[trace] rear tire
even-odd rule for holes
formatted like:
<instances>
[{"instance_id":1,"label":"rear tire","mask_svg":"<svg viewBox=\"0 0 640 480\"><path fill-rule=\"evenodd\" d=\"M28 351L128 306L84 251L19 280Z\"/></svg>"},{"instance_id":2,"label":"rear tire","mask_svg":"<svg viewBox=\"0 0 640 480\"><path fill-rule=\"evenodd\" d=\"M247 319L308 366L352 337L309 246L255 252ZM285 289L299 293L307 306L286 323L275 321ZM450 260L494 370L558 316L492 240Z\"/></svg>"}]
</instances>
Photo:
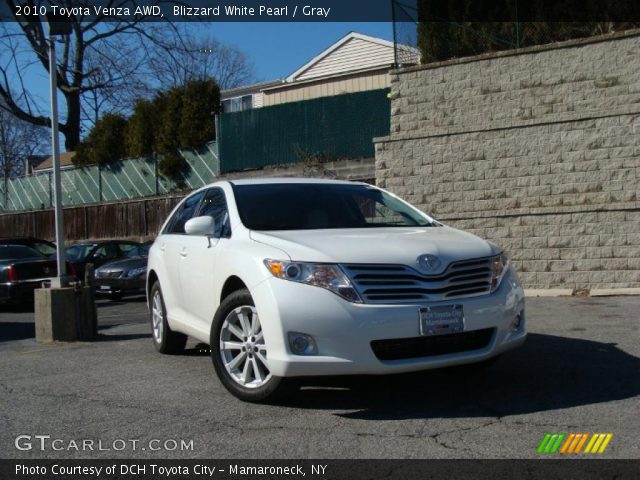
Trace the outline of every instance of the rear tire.
<instances>
[{"instance_id":1,"label":"rear tire","mask_svg":"<svg viewBox=\"0 0 640 480\"><path fill-rule=\"evenodd\" d=\"M291 392L295 387L293 380L272 375L268 369L267 350L258 314L251 296L248 290L244 289L231 294L223 300L214 317L211 329L210 340L211 356L214 368L223 386L233 395L243 401L258 403L273 402Z\"/></svg>"},{"instance_id":2,"label":"rear tire","mask_svg":"<svg viewBox=\"0 0 640 480\"><path fill-rule=\"evenodd\" d=\"M167 317L165 305L159 282L155 282L151 289L150 296L150 320L152 331L152 337L154 345L157 351L163 354L175 354L180 353L184 350L187 340L187 336L181 333L172 331L167 322Z\"/></svg>"}]
</instances>

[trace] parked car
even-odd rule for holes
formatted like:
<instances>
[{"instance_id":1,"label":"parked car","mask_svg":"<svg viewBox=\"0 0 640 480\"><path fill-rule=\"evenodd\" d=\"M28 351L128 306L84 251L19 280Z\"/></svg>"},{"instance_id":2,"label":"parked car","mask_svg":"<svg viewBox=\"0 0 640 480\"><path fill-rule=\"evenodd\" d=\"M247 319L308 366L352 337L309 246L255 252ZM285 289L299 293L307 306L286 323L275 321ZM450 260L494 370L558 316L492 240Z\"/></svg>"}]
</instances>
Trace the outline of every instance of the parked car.
<instances>
[{"instance_id":1,"label":"parked car","mask_svg":"<svg viewBox=\"0 0 640 480\"><path fill-rule=\"evenodd\" d=\"M213 366L222 384L238 398L249 401L270 401L295 386L295 377L352 374L390 374L482 362L522 344L526 336L525 294L515 271L501 247L468 233L443 225L391 193L363 183L308 179L254 179L215 183L194 192L181 201L167 219L150 251L147 276L148 299L153 342L160 353L174 353L183 349L188 335L210 345Z\"/></svg>"},{"instance_id":2,"label":"parked car","mask_svg":"<svg viewBox=\"0 0 640 480\"><path fill-rule=\"evenodd\" d=\"M141 244L132 241L116 240L108 240L106 241L99 241L76 243L65 248L66 258L74 267L77 275L80 279L84 279L84 274L87 263L92 263L95 269L109 262L126 257L130 251Z\"/></svg>"},{"instance_id":3,"label":"parked car","mask_svg":"<svg viewBox=\"0 0 640 480\"><path fill-rule=\"evenodd\" d=\"M108 263L95 270L95 285L96 293L100 295L105 295L115 300L130 295L145 295L146 274L148 253L153 241L149 241L135 247L128 252L125 258Z\"/></svg>"},{"instance_id":4,"label":"parked car","mask_svg":"<svg viewBox=\"0 0 640 480\"><path fill-rule=\"evenodd\" d=\"M37 251L48 258L56 255L56 245L49 241L31 237L0 237L0 245L21 245L29 247Z\"/></svg>"},{"instance_id":5,"label":"parked car","mask_svg":"<svg viewBox=\"0 0 640 480\"><path fill-rule=\"evenodd\" d=\"M51 259L34 249L24 245L2 244L0 246L0 303L27 303L33 300L34 289L41 288L44 281L49 280L57 275L57 263L55 259Z\"/></svg>"}]
</instances>

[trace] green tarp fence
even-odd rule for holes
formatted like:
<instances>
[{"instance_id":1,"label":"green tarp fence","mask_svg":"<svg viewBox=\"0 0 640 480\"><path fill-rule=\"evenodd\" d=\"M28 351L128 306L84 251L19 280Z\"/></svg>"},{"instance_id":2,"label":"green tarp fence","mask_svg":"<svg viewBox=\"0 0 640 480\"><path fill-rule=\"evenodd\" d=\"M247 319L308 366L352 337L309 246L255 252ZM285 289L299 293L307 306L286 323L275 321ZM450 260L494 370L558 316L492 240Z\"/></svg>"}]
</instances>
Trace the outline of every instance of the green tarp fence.
<instances>
[{"instance_id":1,"label":"green tarp fence","mask_svg":"<svg viewBox=\"0 0 640 480\"><path fill-rule=\"evenodd\" d=\"M218 141L222 172L238 171L268 166L295 163L318 157L328 160L346 158L365 158L374 156L373 138L388 135L390 127L390 101L388 97L389 89L375 90L320 98L225 114L221 114Z\"/></svg>"}]
</instances>

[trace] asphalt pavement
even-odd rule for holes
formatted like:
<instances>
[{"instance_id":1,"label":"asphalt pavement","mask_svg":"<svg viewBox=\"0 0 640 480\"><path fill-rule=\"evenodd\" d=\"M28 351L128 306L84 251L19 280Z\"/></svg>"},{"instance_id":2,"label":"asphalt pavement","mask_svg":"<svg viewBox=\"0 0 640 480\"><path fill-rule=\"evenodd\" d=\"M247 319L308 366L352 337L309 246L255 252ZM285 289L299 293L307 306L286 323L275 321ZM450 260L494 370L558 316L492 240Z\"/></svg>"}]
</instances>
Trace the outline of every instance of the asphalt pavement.
<instances>
[{"instance_id":1,"label":"asphalt pavement","mask_svg":"<svg viewBox=\"0 0 640 480\"><path fill-rule=\"evenodd\" d=\"M0 458L479 458L537 458L536 449L546 432L613 432L613 438L601 458L640 458L640 296L597 298L528 298L529 338L523 347L506 355L485 371L451 369L387 377L332 378L305 382L300 392L278 405L257 405L240 402L226 392L216 378L206 347L190 341L184 355L164 356L156 353L151 342L144 299L121 302L99 301L99 338L97 342L41 345L34 341L33 313L26 309L0 309Z\"/></svg>"}]
</instances>

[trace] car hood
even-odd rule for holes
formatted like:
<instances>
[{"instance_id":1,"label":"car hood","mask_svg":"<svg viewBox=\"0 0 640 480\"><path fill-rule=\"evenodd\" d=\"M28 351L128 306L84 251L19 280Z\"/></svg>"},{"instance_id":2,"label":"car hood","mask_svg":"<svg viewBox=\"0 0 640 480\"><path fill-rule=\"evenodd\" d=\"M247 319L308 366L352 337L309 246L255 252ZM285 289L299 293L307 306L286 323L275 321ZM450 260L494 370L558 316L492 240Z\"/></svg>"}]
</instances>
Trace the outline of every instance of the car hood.
<instances>
[{"instance_id":1,"label":"car hood","mask_svg":"<svg viewBox=\"0 0 640 480\"><path fill-rule=\"evenodd\" d=\"M262 232L253 231L249 234L253 240L282 250L288 254L292 260L313 262L344 263L399 264L416 266L418 256L425 254L436 255L441 261L441 272L450 262L466 259L486 257L495 253L491 244L470 233L444 226L442 227L420 227L352 229L307 230Z\"/></svg>"},{"instance_id":2,"label":"car hood","mask_svg":"<svg viewBox=\"0 0 640 480\"><path fill-rule=\"evenodd\" d=\"M104 270L121 270L126 271L131 270L137 268L145 267L147 264L147 257L131 257L133 258L128 258L114 261L101 266L97 270L103 271Z\"/></svg>"}]
</instances>

